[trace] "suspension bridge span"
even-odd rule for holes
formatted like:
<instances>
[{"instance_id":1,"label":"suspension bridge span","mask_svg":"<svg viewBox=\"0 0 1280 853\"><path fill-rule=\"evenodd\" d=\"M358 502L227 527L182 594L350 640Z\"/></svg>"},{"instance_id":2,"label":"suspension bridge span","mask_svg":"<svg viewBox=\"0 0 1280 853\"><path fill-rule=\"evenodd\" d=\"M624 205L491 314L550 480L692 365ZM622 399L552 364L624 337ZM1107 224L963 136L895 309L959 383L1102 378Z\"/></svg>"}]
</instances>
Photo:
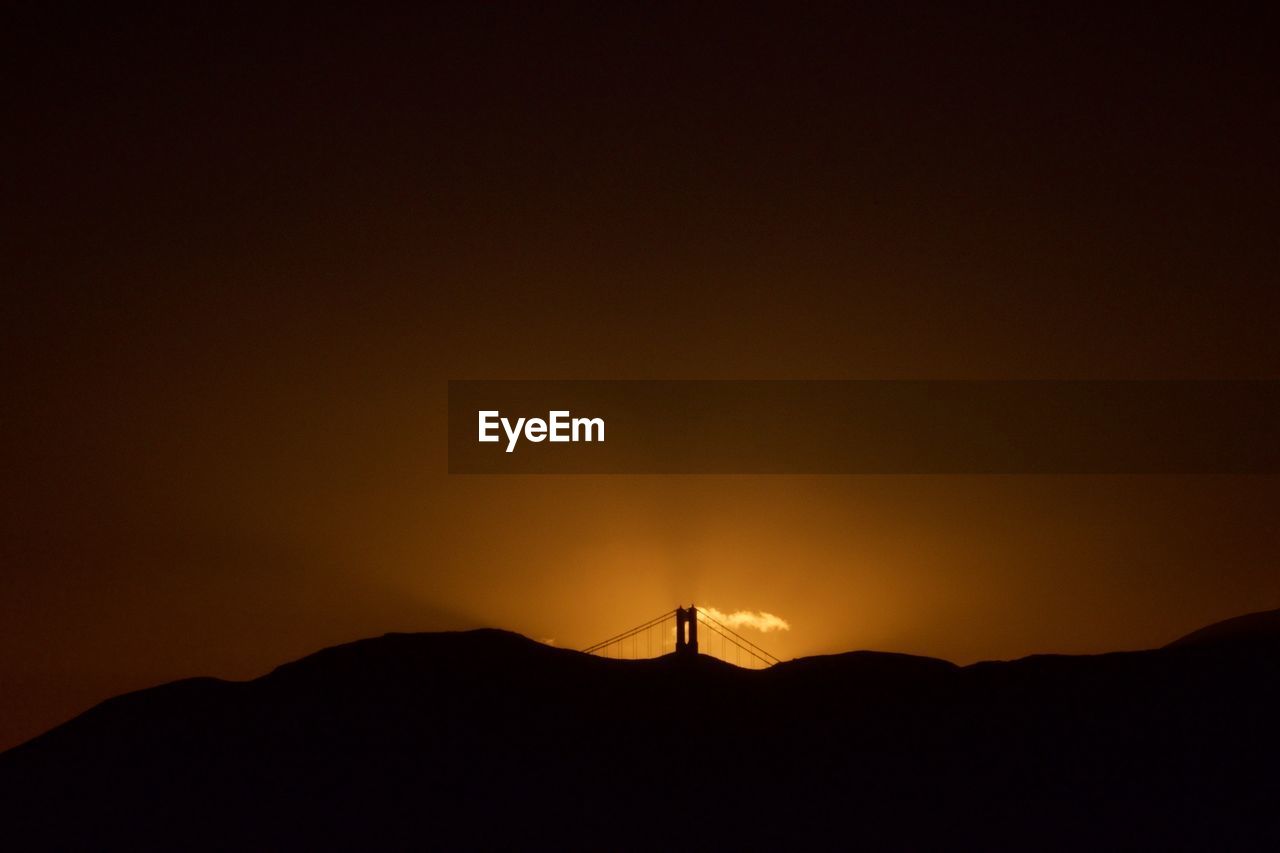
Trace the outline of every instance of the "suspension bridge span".
<instances>
[{"instance_id":1,"label":"suspension bridge span","mask_svg":"<svg viewBox=\"0 0 1280 853\"><path fill-rule=\"evenodd\" d=\"M669 654L692 655L705 654L744 668L763 669L778 663L779 659L695 605L686 608L678 607L623 632L583 649L584 653L619 659L639 659L660 657Z\"/></svg>"}]
</instances>

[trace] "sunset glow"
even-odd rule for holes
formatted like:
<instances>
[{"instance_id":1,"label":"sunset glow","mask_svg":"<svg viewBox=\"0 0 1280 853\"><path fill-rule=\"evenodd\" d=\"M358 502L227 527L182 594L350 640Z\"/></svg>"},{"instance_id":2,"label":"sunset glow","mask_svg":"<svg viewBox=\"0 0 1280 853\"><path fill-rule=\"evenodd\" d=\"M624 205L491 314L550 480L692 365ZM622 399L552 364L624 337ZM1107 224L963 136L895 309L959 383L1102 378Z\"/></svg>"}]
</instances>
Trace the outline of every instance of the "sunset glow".
<instances>
[{"instance_id":1,"label":"sunset glow","mask_svg":"<svg viewBox=\"0 0 1280 853\"><path fill-rule=\"evenodd\" d=\"M727 613L714 607L699 605L700 615L705 615L735 630L749 629L764 633L776 631L789 631L792 627L787 621L767 611L757 611L739 610Z\"/></svg>"}]
</instances>

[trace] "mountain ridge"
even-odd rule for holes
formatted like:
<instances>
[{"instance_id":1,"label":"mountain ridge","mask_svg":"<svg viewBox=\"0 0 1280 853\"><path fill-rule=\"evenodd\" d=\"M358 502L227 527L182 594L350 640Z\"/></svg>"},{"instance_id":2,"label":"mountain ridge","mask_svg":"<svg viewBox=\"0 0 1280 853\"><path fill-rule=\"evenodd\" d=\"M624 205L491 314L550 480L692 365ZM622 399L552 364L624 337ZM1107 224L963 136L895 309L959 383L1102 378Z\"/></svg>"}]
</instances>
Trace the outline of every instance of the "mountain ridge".
<instances>
[{"instance_id":1,"label":"mountain ridge","mask_svg":"<svg viewBox=\"0 0 1280 853\"><path fill-rule=\"evenodd\" d=\"M601 838L622 849L664 843L714 825L719 846L829 846L833 837L873 847L970 846L1050 849L1233 846L1280 839L1274 764L1280 757L1280 643L1269 637L1084 656L1043 655L963 666L932 658L866 651L801 658L752 672L701 655L620 662L541 644L510 631L395 633L328 647L250 680L186 679L109 699L67 723L0 755L0 825L35 849L154 849L506 847L598 847Z\"/></svg>"},{"instance_id":2,"label":"mountain ridge","mask_svg":"<svg viewBox=\"0 0 1280 853\"><path fill-rule=\"evenodd\" d=\"M680 665L680 659L673 655L635 661L602 658L540 642L508 629L484 627L436 632L392 632L329 646L279 665L257 677L241 680L202 676L184 678L108 698L71 719L0 754L19 749L75 722L101 707L119 705L141 695L159 695L176 690L206 689L211 685L246 685L299 677L308 671L329 678L343 671L366 671L370 665L396 652L393 662L406 663L403 652L413 652L409 659L423 664L422 652L430 651L434 655L464 653L467 669L496 665L503 669L537 654L549 660L582 661L584 666L607 665ZM867 677L891 675L934 675L996 668L1025 666L1034 662L1051 665L1112 656L1138 655L1170 649L1183 649L1258 639L1280 638L1280 609L1250 613L1211 623L1158 648L1085 654L1036 653L1018 658L985 660L963 665L935 657L865 649L807 656L780 662L771 670L786 673L815 668L824 668L826 675L846 674ZM702 665L738 668L704 655L699 657ZM378 655L360 654L375 649ZM448 657L434 661L446 665Z\"/></svg>"},{"instance_id":3,"label":"mountain ridge","mask_svg":"<svg viewBox=\"0 0 1280 853\"><path fill-rule=\"evenodd\" d=\"M1168 644L1165 648L1183 647L1255 639L1280 638L1280 609L1257 611L1219 621L1203 627L1181 637Z\"/></svg>"}]
</instances>

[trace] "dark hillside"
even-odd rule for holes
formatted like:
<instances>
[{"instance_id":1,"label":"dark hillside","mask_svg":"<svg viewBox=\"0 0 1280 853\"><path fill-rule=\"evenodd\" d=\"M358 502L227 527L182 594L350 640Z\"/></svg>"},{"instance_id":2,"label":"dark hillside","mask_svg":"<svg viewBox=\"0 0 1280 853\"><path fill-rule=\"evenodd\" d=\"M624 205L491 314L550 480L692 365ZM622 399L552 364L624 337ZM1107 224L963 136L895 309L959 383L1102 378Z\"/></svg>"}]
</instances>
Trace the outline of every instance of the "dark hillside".
<instances>
[{"instance_id":1,"label":"dark hillside","mask_svg":"<svg viewBox=\"0 0 1280 853\"><path fill-rule=\"evenodd\" d=\"M324 650L248 683L191 679L119 697L0 757L0 789L8 834L37 849L264 849L473 847L820 846L1144 849L1191 846L1264 849L1276 840L1280 643L1260 637L1248 642L1085 657L1044 656L964 667L906 655L860 652L790 661L764 671L746 671L701 656L618 662L545 646L508 632L485 631L387 636Z\"/></svg>"}]
</instances>

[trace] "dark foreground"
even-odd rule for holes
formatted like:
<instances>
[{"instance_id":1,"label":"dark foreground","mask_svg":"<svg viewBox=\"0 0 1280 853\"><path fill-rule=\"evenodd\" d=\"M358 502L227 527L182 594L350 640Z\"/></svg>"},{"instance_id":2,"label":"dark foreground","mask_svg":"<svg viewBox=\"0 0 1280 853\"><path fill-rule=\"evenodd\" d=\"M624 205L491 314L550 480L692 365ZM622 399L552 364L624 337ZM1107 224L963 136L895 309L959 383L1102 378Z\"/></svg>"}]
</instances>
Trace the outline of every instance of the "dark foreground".
<instances>
[{"instance_id":1,"label":"dark foreground","mask_svg":"<svg viewBox=\"0 0 1280 853\"><path fill-rule=\"evenodd\" d=\"M628 848L657 845L669 848L1058 849L1280 849L1280 617L1263 614L1242 625L1198 633L1165 649L1087 657L1038 657L959 668L938 660L866 652L797 660L760 672L742 671L703 657L620 663L547 647L501 631L386 636L325 650L246 684L196 678L119 697L0 757L0 846L9 849L153 849Z\"/></svg>"}]
</instances>

